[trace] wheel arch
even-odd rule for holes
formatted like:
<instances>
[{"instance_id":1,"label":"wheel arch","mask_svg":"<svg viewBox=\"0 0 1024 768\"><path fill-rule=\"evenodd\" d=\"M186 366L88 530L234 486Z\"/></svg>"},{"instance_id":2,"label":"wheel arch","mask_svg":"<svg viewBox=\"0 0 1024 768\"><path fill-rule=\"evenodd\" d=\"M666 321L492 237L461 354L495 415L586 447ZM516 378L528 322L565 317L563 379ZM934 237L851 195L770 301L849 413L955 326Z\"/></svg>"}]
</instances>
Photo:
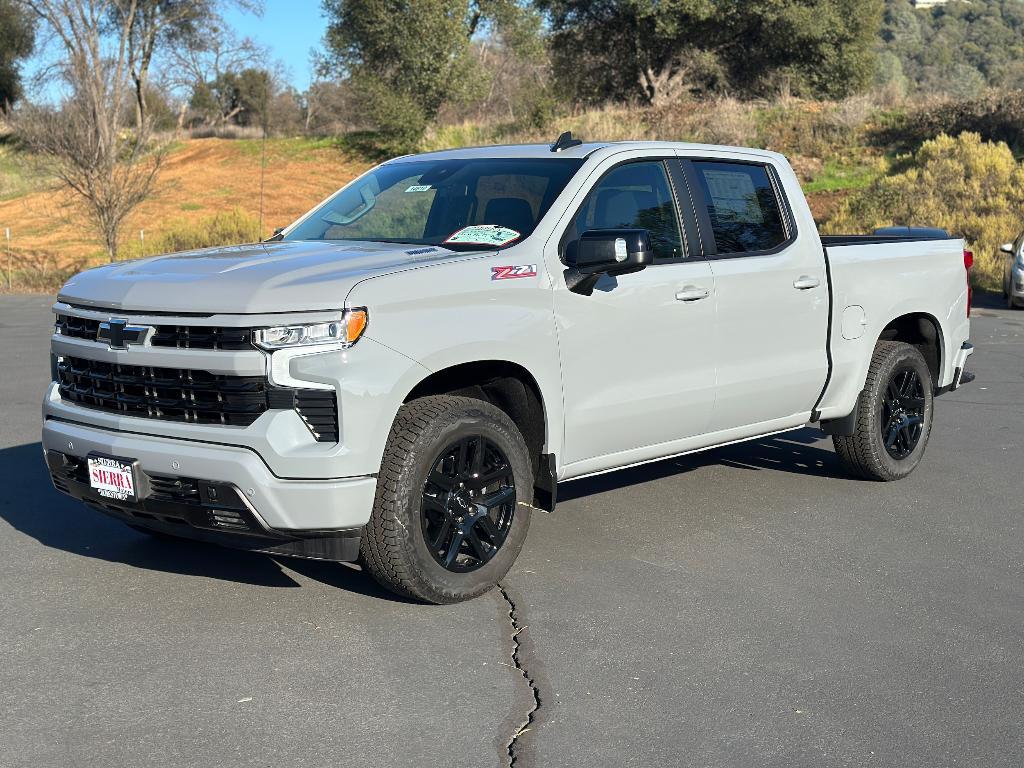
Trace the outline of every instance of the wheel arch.
<instances>
[{"instance_id":1,"label":"wheel arch","mask_svg":"<svg viewBox=\"0 0 1024 768\"><path fill-rule=\"evenodd\" d=\"M883 328L876 341L896 341L909 344L917 348L925 358L933 377L933 388L938 388L940 384L944 365L945 341L941 324L933 315L925 312L910 312L894 318Z\"/></svg>"},{"instance_id":2,"label":"wheel arch","mask_svg":"<svg viewBox=\"0 0 1024 768\"><path fill-rule=\"evenodd\" d=\"M505 360L492 359L460 363L432 372L417 383L404 398L403 404L422 397L437 395L454 395L477 398L493 404L509 416L522 434L533 461L534 485L534 506L553 512L556 498L556 464L554 455L547 452L551 437L548 412L542 390L537 380L529 370L520 364Z\"/></svg>"}]
</instances>

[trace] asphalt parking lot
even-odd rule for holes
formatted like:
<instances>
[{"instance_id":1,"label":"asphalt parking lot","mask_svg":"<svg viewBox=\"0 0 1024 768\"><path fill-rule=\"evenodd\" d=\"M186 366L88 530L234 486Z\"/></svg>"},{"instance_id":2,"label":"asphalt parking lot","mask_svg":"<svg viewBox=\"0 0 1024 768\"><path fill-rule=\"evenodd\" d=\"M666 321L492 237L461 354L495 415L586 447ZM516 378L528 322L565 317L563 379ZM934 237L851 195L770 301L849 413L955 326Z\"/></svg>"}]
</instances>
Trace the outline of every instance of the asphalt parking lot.
<instances>
[{"instance_id":1,"label":"asphalt parking lot","mask_svg":"<svg viewBox=\"0 0 1024 768\"><path fill-rule=\"evenodd\" d=\"M455 607L429 607L395 600L356 568L270 558L205 546L154 541L57 494L48 483L39 445L39 404L48 376L49 299L3 296L0 306L0 766L506 766L511 739L516 766L1021 766L1024 754L1024 313L983 307L973 322L975 383L937 400L935 428L926 458L912 478L894 485L870 484L843 477L828 440L810 429L563 485L558 512L535 517L523 555L500 591Z\"/></svg>"}]
</instances>

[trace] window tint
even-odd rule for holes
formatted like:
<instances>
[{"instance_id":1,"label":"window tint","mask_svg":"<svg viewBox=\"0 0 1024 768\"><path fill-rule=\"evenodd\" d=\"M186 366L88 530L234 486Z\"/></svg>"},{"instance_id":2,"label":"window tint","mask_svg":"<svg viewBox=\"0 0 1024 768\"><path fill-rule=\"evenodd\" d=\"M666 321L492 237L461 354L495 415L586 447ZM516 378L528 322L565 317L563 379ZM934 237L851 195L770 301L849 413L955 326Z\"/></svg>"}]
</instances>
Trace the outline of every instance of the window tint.
<instances>
[{"instance_id":1,"label":"window tint","mask_svg":"<svg viewBox=\"0 0 1024 768\"><path fill-rule=\"evenodd\" d=\"M777 196L764 166L733 163L694 162L693 166L705 200L719 254L751 252L771 250L785 242L787 237Z\"/></svg>"},{"instance_id":2,"label":"window tint","mask_svg":"<svg viewBox=\"0 0 1024 768\"><path fill-rule=\"evenodd\" d=\"M649 230L656 259L678 259L684 256L677 214L664 164L660 161L628 163L609 172L588 195L576 217L570 232L566 256L568 261L574 261L575 241L584 231L599 229L642 228Z\"/></svg>"}]
</instances>

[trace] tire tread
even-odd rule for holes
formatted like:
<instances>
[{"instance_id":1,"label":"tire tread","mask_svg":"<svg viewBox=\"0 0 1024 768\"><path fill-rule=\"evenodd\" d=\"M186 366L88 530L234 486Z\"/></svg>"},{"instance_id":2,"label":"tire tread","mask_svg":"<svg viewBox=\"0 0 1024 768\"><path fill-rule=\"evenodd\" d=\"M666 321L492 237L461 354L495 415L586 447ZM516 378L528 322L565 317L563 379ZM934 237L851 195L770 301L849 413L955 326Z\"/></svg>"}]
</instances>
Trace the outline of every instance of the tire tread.
<instances>
[{"instance_id":1,"label":"tire tread","mask_svg":"<svg viewBox=\"0 0 1024 768\"><path fill-rule=\"evenodd\" d=\"M879 341L873 352L865 385L858 398L858 416L854 434L847 436L834 434L833 442L837 455L847 471L859 478L880 481L891 481L901 477L892 473L880 453L884 448L875 434L876 428L874 413L875 408L874 397L880 377L887 371L886 362L909 349L920 354L913 346L902 342ZM930 380L926 386L931 386Z\"/></svg>"}]
</instances>

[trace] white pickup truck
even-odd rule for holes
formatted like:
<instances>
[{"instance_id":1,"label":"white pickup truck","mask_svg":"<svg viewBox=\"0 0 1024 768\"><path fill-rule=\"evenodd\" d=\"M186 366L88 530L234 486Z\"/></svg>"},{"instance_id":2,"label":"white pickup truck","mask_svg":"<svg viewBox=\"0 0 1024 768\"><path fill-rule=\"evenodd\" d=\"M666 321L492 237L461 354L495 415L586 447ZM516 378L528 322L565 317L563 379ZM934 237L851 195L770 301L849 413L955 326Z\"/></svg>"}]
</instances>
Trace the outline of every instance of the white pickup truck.
<instances>
[{"instance_id":1,"label":"white pickup truck","mask_svg":"<svg viewBox=\"0 0 1024 768\"><path fill-rule=\"evenodd\" d=\"M274 554L363 563L378 580L399 593L435 603L461 601L489 590L506 574L524 544L532 512L554 509L558 482L819 423L850 473L871 480L904 478L921 460L931 431L934 397L967 381L970 255L961 242L941 235L820 237L795 175L783 156L758 150L653 142L582 143L564 134L554 145L461 149L393 159L366 173L267 242L164 256L92 269L71 279L58 296L52 348L53 380L44 401L43 446L55 488L146 532L213 541Z\"/></svg>"}]
</instances>

